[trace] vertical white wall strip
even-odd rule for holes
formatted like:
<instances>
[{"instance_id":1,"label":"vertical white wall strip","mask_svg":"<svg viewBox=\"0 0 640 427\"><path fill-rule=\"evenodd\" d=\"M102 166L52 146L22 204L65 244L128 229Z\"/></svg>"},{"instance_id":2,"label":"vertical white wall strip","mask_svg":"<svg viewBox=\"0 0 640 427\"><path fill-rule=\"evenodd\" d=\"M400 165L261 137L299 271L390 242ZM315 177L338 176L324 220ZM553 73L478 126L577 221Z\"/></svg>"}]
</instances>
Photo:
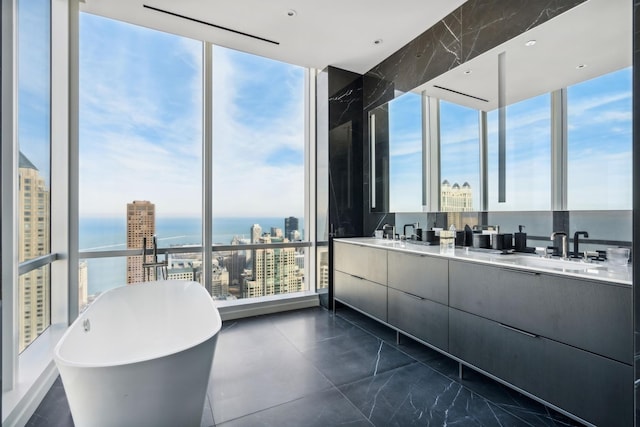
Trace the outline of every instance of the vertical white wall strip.
<instances>
[{"instance_id":1,"label":"vertical white wall strip","mask_svg":"<svg viewBox=\"0 0 640 427\"><path fill-rule=\"evenodd\" d=\"M424 150L425 160L427 166L426 171L427 203L427 212L438 212L440 209L440 181L441 177L440 164L440 123L439 100L436 98L430 97L423 94L422 100L423 106L423 126L426 126L422 133L426 135L426 150Z\"/></svg>"},{"instance_id":2,"label":"vertical white wall strip","mask_svg":"<svg viewBox=\"0 0 640 427\"><path fill-rule=\"evenodd\" d=\"M567 109L567 91L565 87L551 93L551 197L551 211L562 211L568 209L568 179L567 170L568 166L567 119L566 113Z\"/></svg>"},{"instance_id":3,"label":"vertical white wall strip","mask_svg":"<svg viewBox=\"0 0 640 427\"><path fill-rule=\"evenodd\" d=\"M501 52L498 56L498 104L499 108L498 115L498 197L498 202L502 203L506 202L506 52Z\"/></svg>"},{"instance_id":4,"label":"vertical white wall strip","mask_svg":"<svg viewBox=\"0 0 640 427\"><path fill-rule=\"evenodd\" d=\"M371 185L371 209L376 209L376 183L377 179L376 174L376 132L375 134L376 127L375 114L370 114L369 119L370 149L370 171L371 175L370 179Z\"/></svg>"},{"instance_id":5,"label":"vertical white wall strip","mask_svg":"<svg viewBox=\"0 0 640 427\"><path fill-rule=\"evenodd\" d=\"M488 202L488 139L487 116L487 111L479 111L479 143L480 155L479 159L480 163L479 167L480 173L479 198L480 204L478 209L481 211L487 211L489 203Z\"/></svg>"},{"instance_id":6,"label":"vertical white wall strip","mask_svg":"<svg viewBox=\"0 0 640 427\"><path fill-rule=\"evenodd\" d=\"M16 213L17 199L17 170L18 160L17 137L17 52L16 48L17 38L16 0L2 0L2 48L1 52L2 68L2 83L1 154L1 183L2 213L1 217L2 237L2 380L3 391L12 390L16 381L18 361L18 341L17 320L18 294L17 290L18 276L17 272L18 262L18 230Z\"/></svg>"},{"instance_id":7,"label":"vertical white wall strip","mask_svg":"<svg viewBox=\"0 0 640 427\"><path fill-rule=\"evenodd\" d=\"M211 270L212 262L213 185L213 95L213 45L208 42L203 42L203 115L202 174L202 186L203 192L202 199L203 203L202 222L203 256L202 282L206 289L211 293L212 287L212 274Z\"/></svg>"}]
</instances>

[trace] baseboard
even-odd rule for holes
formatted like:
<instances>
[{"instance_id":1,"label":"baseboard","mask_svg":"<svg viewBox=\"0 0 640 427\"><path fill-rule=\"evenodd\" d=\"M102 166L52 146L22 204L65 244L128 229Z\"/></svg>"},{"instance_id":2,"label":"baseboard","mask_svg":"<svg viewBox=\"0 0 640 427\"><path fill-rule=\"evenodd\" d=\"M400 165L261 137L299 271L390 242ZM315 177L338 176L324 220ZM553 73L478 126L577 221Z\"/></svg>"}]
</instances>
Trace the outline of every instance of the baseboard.
<instances>
[{"instance_id":1,"label":"baseboard","mask_svg":"<svg viewBox=\"0 0 640 427\"><path fill-rule=\"evenodd\" d=\"M318 295L314 293L306 293L299 296L268 298L259 298L254 301L248 300L241 300L235 304L218 305L219 312L223 321L256 316L319 306L320 305Z\"/></svg>"}]
</instances>

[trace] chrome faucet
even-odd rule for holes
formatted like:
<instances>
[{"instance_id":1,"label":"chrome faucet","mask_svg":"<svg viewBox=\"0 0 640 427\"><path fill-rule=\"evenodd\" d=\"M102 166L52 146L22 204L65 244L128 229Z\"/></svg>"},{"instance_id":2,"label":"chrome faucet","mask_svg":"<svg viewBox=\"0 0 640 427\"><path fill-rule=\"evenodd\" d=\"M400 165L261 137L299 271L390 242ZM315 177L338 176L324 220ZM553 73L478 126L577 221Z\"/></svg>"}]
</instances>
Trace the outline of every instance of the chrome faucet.
<instances>
[{"instance_id":1,"label":"chrome faucet","mask_svg":"<svg viewBox=\"0 0 640 427\"><path fill-rule=\"evenodd\" d=\"M550 237L550 240L554 242L555 244L555 240L556 236L562 236L561 247L562 258L564 259L568 259L568 245L567 234L564 232L553 232Z\"/></svg>"},{"instance_id":2,"label":"chrome faucet","mask_svg":"<svg viewBox=\"0 0 640 427\"><path fill-rule=\"evenodd\" d=\"M573 253L574 258L579 258L579 236L581 235L585 237L585 238L589 238L589 235L587 231L576 231L574 234L573 244L574 248ZM585 254L584 258L587 259L587 255L585 250Z\"/></svg>"},{"instance_id":3,"label":"chrome faucet","mask_svg":"<svg viewBox=\"0 0 640 427\"><path fill-rule=\"evenodd\" d=\"M416 234L417 230L418 226L419 228L419 223L417 222L415 223L409 224L405 224L403 227L403 233L405 237L405 239L411 239L412 236ZM413 232L412 235L407 235L407 227L411 227L413 228Z\"/></svg>"}]
</instances>

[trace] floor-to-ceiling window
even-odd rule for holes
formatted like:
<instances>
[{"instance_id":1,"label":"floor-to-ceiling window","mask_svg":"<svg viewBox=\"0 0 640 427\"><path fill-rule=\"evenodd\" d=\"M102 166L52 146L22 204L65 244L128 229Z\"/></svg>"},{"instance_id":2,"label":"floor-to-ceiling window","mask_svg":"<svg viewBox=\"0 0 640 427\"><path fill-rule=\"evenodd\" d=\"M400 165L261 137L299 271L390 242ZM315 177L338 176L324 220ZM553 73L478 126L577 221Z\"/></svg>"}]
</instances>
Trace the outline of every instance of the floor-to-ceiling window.
<instances>
[{"instance_id":1,"label":"floor-to-ceiling window","mask_svg":"<svg viewBox=\"0 0 640 427\"><path fill-rule=\"evenodd\" d=\"M287 243L308 241L305 231L305 101L305 68L295 66L221 47L213 46L213 186L213 243L230 246L213 253L213 297L220 299L246 298L299 292L307 288L304 275L306 247L282 246ZM250 245L247 249L235 249Z\"/></svg>"},{"instance_id":2,"label":"floor-to-ceiling window","mask_svg":"<svg viewBox=\"0 0 640 427\"><path fill-rule=\"evenodd\" d=\"M478 110L444 101L440 101L440 173L441 179L440 186L441 210L447 212L460 212L478 210L480 205L480 172L479 127Z\"/></svg>"},{"instance_id":3,"label":"floor-to-ceiling window","mask_svg":"<svg viewBox=\"0 0 640 427\"><path fill-rule=\"evenodd\" d=\"M305 102L306 69L217 46L212 47L211 92L207 94L203 77L205 57L202 42L88 14L80 14L79 237L80 241L79 288L80 307L86 305L98 294L116 286L162 277L200 281L216 300L229 300L298 292L309 288L304 274L309 241L305 233L306 176L305 159ZM205 134L203 111L208 96L212 98L212 160L203 159ZM204 269L207 251L203 246L204 213L211 209L213 253L209 272ZM160 254L157 259L140 256L145 241L150 249L155 235ZM206 206L202 190L211 187L212 207ZM212 183L204 184L205 166L211 164ZM146 268L154 261L166 262L166 268Z\"/></svg>"},{"instance_id":4,"label":"floor-to-ceiling window","mask_svg":"<svg viewBox=\"0 0 640 427\"><path fill-rule=\"evenodd\" d=\"M85 13L80 15L79 186L79 247L81 251L115 251L138 250L136 255L83 259L79 266L79 299L81 307L98 294L111 288L156 277L162 274L162 269L143 268L143 262L152 263L151 255L143 260L140 254L144 240L150 250L155 235L159 247L183 248L193 246L199 249L160 257L158 261L167 260L167 277L199 280L201 268L202 166L202 43L197 41Z\"/></svg>"},{"instance_id":5,"label":"floor-to-ceiling window","mask_svg":"<svg viewBox=\"0 0 640 427\"><path fill-rule=\"evenodd\" d=\"M21 264L18 285L18 321L19 349L20 353L50 325L50 269L49 262L35 268L36 264L27 262L50 255L51 249L50 201L51 188L50 184L51 140L50 128L51 106L50 98L51 76L50 60L51 56L51 8L49 0L19 0L17 4L18 28L17 52L18 64L17 72L18 90L18 182L17 224L18 228L18 260Z\"/></svg>"},{"instance_id":6,"label":"floor-to-ceiling window","mask_svg":"<svg viewBox=\"0 0 640 427\"><path fill-rule=\"evenodd\" d=\"M568 209L573 210L630 210L632 201L632 186L630 185L632 166L632 68L626 68L571 86L567 87L568 143Z\"/></svg>"},{"instance_id":7,"label":"floor-to-ceiling window","mask_svg":"<svg viewBox=\"0 0 640 427\"><path fill-rule=\"evenodd\" d=\"M504 202L499 202L498 191L498 109L488 113L488 195L488 209L496 211L550 210L551 126L550 94L547 93L515 103L506 107L506 166L504 175L506 192Z\"/></svg>"}]
</instances>

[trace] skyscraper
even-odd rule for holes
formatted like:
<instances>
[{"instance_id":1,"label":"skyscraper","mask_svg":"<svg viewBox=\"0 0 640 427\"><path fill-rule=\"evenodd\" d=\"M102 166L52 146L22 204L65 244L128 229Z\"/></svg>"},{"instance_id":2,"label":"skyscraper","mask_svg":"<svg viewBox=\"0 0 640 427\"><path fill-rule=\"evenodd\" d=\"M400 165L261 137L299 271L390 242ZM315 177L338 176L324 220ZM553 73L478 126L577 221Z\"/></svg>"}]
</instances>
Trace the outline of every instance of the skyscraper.
<instances>
[{"instance_id":1,"label":"skyscraper","mask_svg":"<svg viewBox=\"0 0 640 427\"><path fill-rule=\"evenodd\" d=\"M262 232L262 228L259 224L256 224L252 225L250 230L251 232L251 242L252 244L259 243Z\"/></svg>"},{"instance_id":2,"label":"skyscraper","mask_svg":"<svg viewBox=\"0 0 640 427\"><path fill-rule=\"evenodd\" d=\"M466 182L460 187L458 183L454 183L452 187L447 180L443 180L441 187L441 206L440 210L443 212L467 212L472 210L473 206L473 200L471 186Z\"/></svg>"},{"instance_id":3,"label":"skyscraper","mask_svg":"<svg viewBox=\"0 0 640 427\"><path fill-rule=\"evenodd\" d=\"M19 156L19 181L18 202L19 210L18 214L19 230L19 262L23 262L48 253L50 246L50 194L45 181L31 161L20 151ZM45 266L19 276L19 351L21 351L50 325L50 266Z\"/></svg>"},{"instance_id":4,"label":"skyscraper","mask_svg":"<svg viewBox=\"0 0 640 427\"><path fill-rule=\"evenodd\" d=\"M147 248L153 248L152 240L155 233L155 205L147 201L135 201L127 204L127 249L142 249L144 237L147 239ZM127 259L127 284L144 281L144 271L142 265L144 261L142 256L129 256ZM155 272L151 272L150 279L155 280Z\"/></svg>"},{"instance_id":5,"label":"skyscraper","mask_svg":"<svg viewBox=\"0 0 640 427\"><path fill-rule=\"evenodd\" d=\"M285 237L290 240L292 241L297 240L293 237L292 236L292 232L297 231L299 226L299 223L298 218L294 217L289 217L284 219L285 227Z\"/></svg>"}]
</instances>

